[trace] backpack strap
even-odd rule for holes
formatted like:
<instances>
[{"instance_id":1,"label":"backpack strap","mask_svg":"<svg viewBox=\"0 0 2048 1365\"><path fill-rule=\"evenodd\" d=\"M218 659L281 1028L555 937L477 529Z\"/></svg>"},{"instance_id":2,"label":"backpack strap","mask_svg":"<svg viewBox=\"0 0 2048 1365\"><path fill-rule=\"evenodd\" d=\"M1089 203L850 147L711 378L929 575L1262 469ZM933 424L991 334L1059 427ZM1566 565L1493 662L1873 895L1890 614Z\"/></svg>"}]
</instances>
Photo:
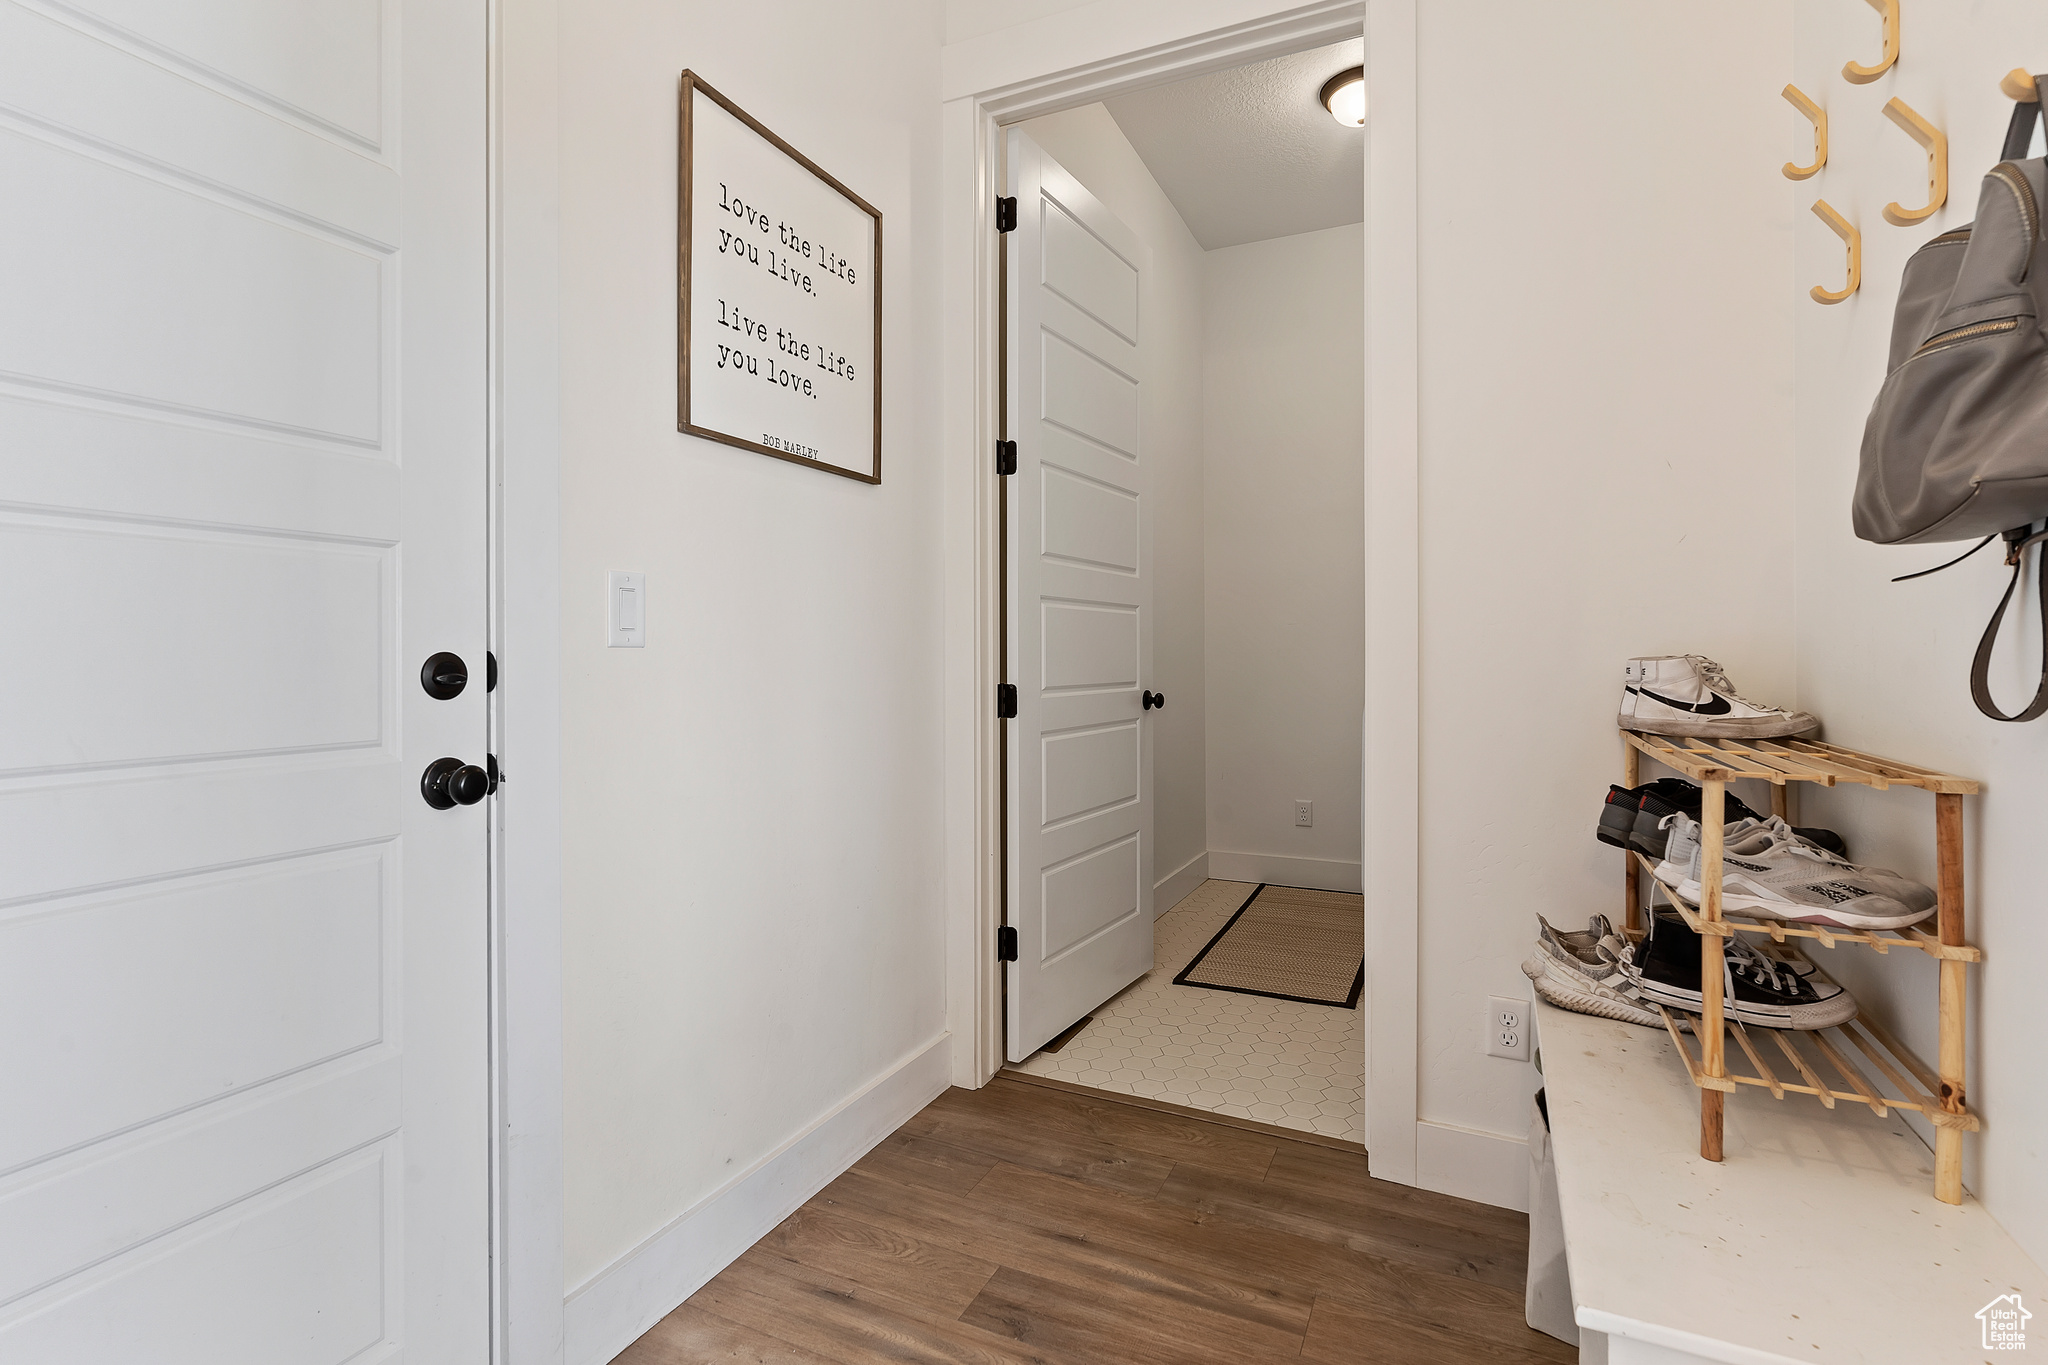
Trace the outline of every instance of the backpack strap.
<instances>
[{"instance_id":1,"label":"backpack strap","mask_svg":"<svg viewBox=\"0 0 2048 1365\"><path fill-rule=\"evenodd\" d=\"M1971 693L1978 710L1991 719L2008 722L2032 721L2048 713L2048 550L2037 555L2037 594L2040 606L2044 641L2041 679L2034 697L2023 711L2010 715L2000 712L1990 694L1988 676L1993 650L2005 613L2019 586L2024 567L2024 553L2030 547L2048 538L2048 531L2030 534L2031 524L2004 533L2008 546L2006 562L2013 566L2012 578L1979 643L1971 669Z\"/></svg>"},{"instance_id":2,"label":"backpack strap","mask_svg":"<svg viewBox=\"0 0 2048 1365\"><path fill-rule=\"evenodd\" d=\"M2003 722L2030 722L2048 713L2048 549L2037 555L2037 591L2043 634L2043 654L2040 680L2035 694L2024 710L2010 716L2000 711L1990 695L1989 680L1991 658L2005 614L2019 586L2024 570L2025 550L2048 538L2048 531L2031 533L2031 523L2002 533L2007 545L2006 562L2013 567L2013 575L1981 638L1972 663L1970 680L1973 702L1986 717ZM2048 103L2048 75L2035 76L2036 101L2015 101L2000 160L2009 162L2026 160L2035 130ZM1939 568L1946 568L1982 548L1988 540Z\"/></svg>"},{"instance_id":3,"label":"backpack strap","mask_svg":"<svg viewBox=\"0 0 2048 1365\"><path fill-rule=\"evenodd\" d=\"M2017 161L2027 159L2035 127L2042 114L2043 106L2040 98L2048 98L2048 76L2036 76L2036 90L2040 97L2033 101L2016 101L2004 144L2000 161Z\"/></svg>"}]
</instances>

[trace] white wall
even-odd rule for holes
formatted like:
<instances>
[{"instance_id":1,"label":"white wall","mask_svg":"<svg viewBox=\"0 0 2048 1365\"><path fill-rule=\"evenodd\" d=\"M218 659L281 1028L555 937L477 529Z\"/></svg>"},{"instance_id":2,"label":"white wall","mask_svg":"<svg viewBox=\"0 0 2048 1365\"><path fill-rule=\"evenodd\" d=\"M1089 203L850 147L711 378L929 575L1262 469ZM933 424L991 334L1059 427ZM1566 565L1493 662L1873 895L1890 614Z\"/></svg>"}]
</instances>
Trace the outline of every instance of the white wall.
<instances>
[{"instance_id":1,"label":"white wall","mask_svg":"<svg viewBox=\"0 0 2048 1365\"><path fill-rule=\"evenodd\" d=\"M715 1205L733 1185L865 1093L914 1110L928 1094L897 1095L885 1082L944 1033L940 694L941 620L937 368L937 229L939 0L849 6L806 0L769 7L603 0L564 11L561 24L563 933L566 1281L586 1291L631 1253L679 1248L677 1266L737 1253L794 1185L730 1225L676 1219ZM688 66L879 207L886 218L884 483L872 487L676 433L675 276L677 77ZM604 582L610 568L648 574L647 648L605 649ZM638 1290L632 1313L689 1289L677 1273Z\"/></svg>"},{"instance_id":2,"label":"white wall","mask_svg":"<svg viewBox=\"0 0 2048 1365\"><path fill-rule=\"evenodd\" d=\"M2048 724L2002 725L1980 716L1968 697L1968 672L1976 641L2009 576L1993 547L1952 570L1905 585L1887 579L1936 564L1967 546L1880 547L1855 540L1848 516L1863 423L1883 374L1897 283L1907 255L1930 237L1974 218L1981 176L1997 161L2011 105L1996 91L1997 78L2017 64L2048 66L2048 12L2029 0L1922 0L1909 11L1901 62L1872 85L1851 86L1838 75L1846 53L1872 60L1874 26L1823 0L1798 0L1792 80L1830 110L1829 165L1811 181L1775 185L1794 224L1796 268L1776 288L1796 309L1798 406L1796 595L1799 608L1799 700L1823 719L1829 740L1980 778L1986 793L1965 801L1969 930L1988 958L1971 976L1969 1102L1985 1116L1985 1132L1965 1142L1965 1182L2036 1260L2048 1265L2048 1104L2033 1013L2048 947L2039 859L2041 811L2048 802ZM1931 796L1844 788L1807 799L1805 818L1845 830L1854 856L1934 881ZM1841 952L1829 961L1852 991L1928 1061L1935 1055L1935 972L1914 954L1874 958ZM1952 167L1948 206L1917 228L1891 228L1880 216L1886 202L1925 203L1925 157L1879 111L1897 96L1948 132ZM1844 254L1838 239L1808 211L1815 198L1824 198L1863 231L1863 288L1843 304L1822 308L1803 297L1809 285L1841 286ZM2032 695L2039 668L2009 649L1993 674L2007 711ZM1774 159L1807 161L1806 121L1780 106ZM2031 599L2019 614L2027 652L2040 647Z\"/></svg>"},{"instance_id":3,"label":"white wall","mask_svg":"<svg viewBox=\"0 0 2048 1365\"><path fill-rule=\"evenodd\" d=\"M1419 7L1420 791L1419 907L1369 903L1368 915L1419 915L1417 1090L1425 1180L1431 1143L1521 1161L1515 1146L1470 1137L1525 1133L1532 1067L1481 1055L1481 1018L1487 994L1529 995L1519 968L1538 911L1565 925L1620 907L1619 855L1592 838L1600 797L1621 771L1614 726L1623 660L1633 655L1702 651L1720 660L1752 696L1794 695L1793 307L1801 305L1787 277L1790 207L1779 172L1795 115L1776 95L1790 75L1791 14L1772 0L1721 4L1708 24L1684 7L1587 0L1562 25L1548 8L1437 0Z\"/></svg>"},{"instance_id":4,"label":"white wall","mask_svg":"<svg viewBox=\"0 0 2048 1365\"><path fill-rule=\"evenodd\" d=\"M1149 466L1154 583L1154 675L1145 685L1168 696L1167 706L1147 719L1154 761L1156 912L1163 913L1186 889L1206 850L1205 767L1203 365L1203 251L1104 106L1098 103L1025 122L1021 129L1071 172L1152 249L1152 271L1140 282L1141 349L1146 370L1141 387L1141 427Z\"/></svg>"},{"instance_id":5,"label":"white wall","mask_svg":"<svg viewBox=\"0 0 2048 1365\"><path fill-rule=\"evenodd\" d=\"M1363 226L1353 225L1211 251L1205 259L1202 437L1206 491L1208 841L1213 875L1358 890L1360 852L1360 727L1363 703ZM1313 827L1294 824L1294 801L1313 801Z\"/></svg>"},{"instance_id":6,"label":"white wall","mask_svg":"<svg viewBox=\"0 0 2048 1365\"><path fill-rule=\"evenodd\" d=\"M1062 13L1089 4L1089 0L951 0L946 0L944 34L947 44L980 37L1034 19Z\"/></svg>"}]
</instances>

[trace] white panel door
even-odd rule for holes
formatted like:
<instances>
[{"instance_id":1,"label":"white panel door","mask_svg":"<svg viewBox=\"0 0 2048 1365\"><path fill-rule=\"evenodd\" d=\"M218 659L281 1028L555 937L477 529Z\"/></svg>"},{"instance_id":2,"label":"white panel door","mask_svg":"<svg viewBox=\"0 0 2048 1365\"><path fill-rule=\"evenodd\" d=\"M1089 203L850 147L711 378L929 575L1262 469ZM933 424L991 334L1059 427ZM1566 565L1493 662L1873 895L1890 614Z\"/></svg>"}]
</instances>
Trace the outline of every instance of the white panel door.
<instances>
[{"instance_id":1,"label":"white panel door","mask_svg":"<svg viewBox=\"0 0 2048 1365\"><path fill-rule=\"evenodd\" d=\"M1007 730L1008 922L1018 931L1018 958L1007 967L1007 1051L1019 1061L1152 967L1152 766L1142 695L1148 689L1152 650L1148 512L1139 415L1140 361L1139 280L1148 262L1138 238L1025 134L1008 136L1009 191L1018 202L1017 228L1007 236L1007 425L1018 447L1018 472L1007 481L1008 675L1018 689L1018 713Z\"/></svg>"},{"instance_id":2,"label":"white panel door","mask_svg":"<svg viewBox=\"0 0 2048 1365\"><path fill-rule=\"evenodd\" d=\"M485 5L414 0L0 0L0 743L0 1360L12 1365L325 1365L344 1361L483 1362L489 1357L486 805L430 808L421 771L440 756L486 762ZM460 697L437 702L420 685L422 661L445 649L474 669Z\"/></svg>"}]
</instances>

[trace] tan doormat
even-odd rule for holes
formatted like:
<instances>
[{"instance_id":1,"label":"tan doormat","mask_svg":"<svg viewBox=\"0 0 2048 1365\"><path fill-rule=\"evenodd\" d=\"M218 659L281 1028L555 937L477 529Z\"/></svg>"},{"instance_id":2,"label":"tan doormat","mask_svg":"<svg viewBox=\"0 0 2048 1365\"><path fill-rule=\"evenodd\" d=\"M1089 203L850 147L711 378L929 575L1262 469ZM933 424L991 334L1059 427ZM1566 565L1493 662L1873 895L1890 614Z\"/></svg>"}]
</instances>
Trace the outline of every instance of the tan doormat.
<instances>
[{"instance_id":1,"label":"tan doormat","mask_svg":"<svg viewBox=\"0 0 2048 1365\"><path fill-rule=\"evenodd\" d=\"M1173 983L1338 1007L1356 1008L1363 988L1363 899L1361 895L1262 884L1176 978Z\"/></svg>"}]
</instances>

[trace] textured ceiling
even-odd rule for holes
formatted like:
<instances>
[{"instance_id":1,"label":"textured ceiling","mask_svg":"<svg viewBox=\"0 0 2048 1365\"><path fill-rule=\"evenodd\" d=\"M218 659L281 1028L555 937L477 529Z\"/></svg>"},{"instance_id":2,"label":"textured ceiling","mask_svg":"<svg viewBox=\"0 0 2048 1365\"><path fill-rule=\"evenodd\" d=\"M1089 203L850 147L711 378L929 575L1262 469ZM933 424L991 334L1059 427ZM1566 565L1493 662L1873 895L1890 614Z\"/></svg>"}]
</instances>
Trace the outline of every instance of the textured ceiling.
<instances>
[{"instance_id":1,"label":"textured ceiling","mask_svg":"<svg viewBox=\"0 0 2048 1365\"><path fill-rule=\"evenodd\" d=\"M1203 248L1212 249L1363 221L1364 129L1340 127L1321 104L1318 91L1330 76L1363 62L1363 39L1353 40L1112 98L1105 105Z\"/></svg>"}]
</instances>

